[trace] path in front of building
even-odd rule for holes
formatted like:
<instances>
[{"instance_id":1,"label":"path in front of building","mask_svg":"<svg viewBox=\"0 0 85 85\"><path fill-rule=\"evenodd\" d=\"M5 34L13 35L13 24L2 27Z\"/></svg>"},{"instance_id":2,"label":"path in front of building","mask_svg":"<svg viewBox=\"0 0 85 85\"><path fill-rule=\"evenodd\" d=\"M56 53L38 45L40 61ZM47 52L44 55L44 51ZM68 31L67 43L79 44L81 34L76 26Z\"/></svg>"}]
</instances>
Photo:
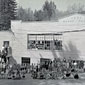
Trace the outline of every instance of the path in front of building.
<instances>
[{"instance_id":1,"label":"path in front of building","mask_svg":"<svg viewBox=\"0 0 85 85\"><path fill-rule=\"evenodd\" d=\"M83 79L77 79L79 80L73 79L68 79L62 80L64 79L60 80L44 80L32 79L31 77L27 77L29 78L18 80L8 80L4 79L6 80L2 79L0 81L0 85L85 85L85 78Z\"/></svg>"},{"instance_id":2,"label":"path in front of building","mask_svg":"<svg viewBox=\"0 0 85 85\"><path fill-rule=\"evenodd\" d=\"M68 80L32 80L28 79L30 80L0 80L0 85L85 85L85 80L72 80L74 79Z\"/></svg>"}]
</instances>

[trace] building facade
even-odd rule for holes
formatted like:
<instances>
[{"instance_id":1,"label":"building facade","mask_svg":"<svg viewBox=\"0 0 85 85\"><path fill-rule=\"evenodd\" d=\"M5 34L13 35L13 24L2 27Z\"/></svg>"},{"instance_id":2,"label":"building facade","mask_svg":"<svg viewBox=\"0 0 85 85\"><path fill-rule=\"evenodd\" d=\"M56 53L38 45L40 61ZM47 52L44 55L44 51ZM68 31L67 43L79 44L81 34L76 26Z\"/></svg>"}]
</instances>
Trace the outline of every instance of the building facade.
<instances>
[{"instance_id":1,"label":"building facade","mask_svg":"<svg viewBox=\"0 0 85 85\"><path fill-rule=\"evenodd\" d=\"M17 62L18 63L26 62L29 63L38 63L40 62L40 58L52 59L60 57L63 58L70 58L74 59L85 60L85 45L84 47L85 39L84 40L85 32L85 15L79 14L74 14L69 16L68 16L61 19L60 18L58 22L31 22L13 21L11 23L11 31L1 31L0 34L0 48L2 47L3 43L9 41L9 43L12 48L12 54L14 58Z\"/></svg>"}]
</instances>

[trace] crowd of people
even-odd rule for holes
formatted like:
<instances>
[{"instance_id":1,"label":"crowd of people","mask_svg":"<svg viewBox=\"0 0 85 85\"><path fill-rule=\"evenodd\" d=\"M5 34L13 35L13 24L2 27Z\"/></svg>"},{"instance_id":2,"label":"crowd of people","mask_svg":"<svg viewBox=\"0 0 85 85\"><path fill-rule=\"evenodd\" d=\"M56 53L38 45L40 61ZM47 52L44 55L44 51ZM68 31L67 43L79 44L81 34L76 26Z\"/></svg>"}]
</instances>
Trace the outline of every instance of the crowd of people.
<instances>
[{"instance_id":1,"label":"crowd of people","mask_svg":"<svg viewBox=\"0 0 85 85\"><path fill-rule=\"evenodd\" d=\"M32 71L31 71L33 79L34 78L38 78L42 79L45 78L43 79L49 78L54 79L59 78L63 78L71 76L71 74L75 76L73 77L77 76L78 79L78 75L79 69L84 69L84 62L83 61L79 61L73 60L69 58L68 60L64 58L63 59L58 58L56 59L52 60L54 61L49 60L51 61L47 61L39 62L41 63L36 66L33 66L32 64Z\"/></svg>"},{"instance_id":2,"label":"crowd of people","mask_svg":"<svg viewBox=\"0 0 85 85\"><path fill-rule=\"evenodd\" d=\"M39 64L35 65L32 64L30 68L30 73L31 73L33 78L45 79L49 79L50 77L50 79L63 78L71 76L71 74L73 74L75 78L76 75L78 79L78 73L79 69L84 69L84 61L76 60L72 60L70 57L69 59L63 58L64 59L59 58L55 58L53 61L49 59L48 60L42 59ZM8 62L9 64L10 58L11 56L12 58L12 48L8 45L10 44L4 44L1 50L0 51L0 55L1 61L2 63L2 59L5 64L5 68L1 70L3 70L5 72L6 72L7 66ZM18 70L17 72L19 72Z\"/></svg>"}]
</instances>

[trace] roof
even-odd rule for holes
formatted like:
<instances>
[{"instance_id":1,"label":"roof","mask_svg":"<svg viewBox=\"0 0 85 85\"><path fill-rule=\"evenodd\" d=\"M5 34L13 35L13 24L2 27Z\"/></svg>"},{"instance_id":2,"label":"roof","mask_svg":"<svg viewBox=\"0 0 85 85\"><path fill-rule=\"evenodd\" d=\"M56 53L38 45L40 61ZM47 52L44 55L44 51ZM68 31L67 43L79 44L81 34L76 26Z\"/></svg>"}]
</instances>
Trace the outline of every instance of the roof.
<instances>
[{"instance_id":1,"label":"roof","mask_svg":"<svg viewBox=\"0 0 85 85\"><path fill-rule=\"evenodd\" d=\"M67 14L59 18L60 19L66 18L77 14L80 15L85 16L85 13L81 13L83 12L79 13L73 13Z\"/></svg>"},{"instance_id":2,"label":"roof","mask_svg":"<svg viewBox=\"0 0 85 85\"><path fill-rule=\"evenodd\" d=\"M67 20L66 19L70 21L72 20L73 23L76 19L77 21L75 22L79 21L78 22L80 21L81 23L82 19L85 23L85 14L74 13L76 14L71 14L62 18L59 19L59 21L63 20Z\"/></svg>"},{"instance_id":3,"label":"roof","mask_svg":"<svg viewBox=\"0 0 85 85\"><path fill-rule=\"evenodd\" d=\"M41 33L39 34L44 33L56 33L65 32L69 32L74 30L78 31L76 30L81 30L85 29L85 16L81 14L74 14L65 18L60 19L60 21L58 22L54 21L56 22L52 21L45 21L41 22L43 21L37 22L28 22L16 21L12 21L12 28L13 32L25 33L34 34L39 33L37 34ZM67 20L68 21L69 19L69 21L73 20L75 21L69 22L63 22L64 19L64 21ZM81 21L82 20L84 21Z\"/></svg>"},{"instance_id":4,"label":"roof","mask_svg":"<svg viewBox=\"0 0 85 85\"><path fill-rule=\"evenodd\" d=\"M2 30L1 29L0 34L4 34L9 35L9 34L13 35L13 32L10 30Z\"/></svg>"}]
</instances>

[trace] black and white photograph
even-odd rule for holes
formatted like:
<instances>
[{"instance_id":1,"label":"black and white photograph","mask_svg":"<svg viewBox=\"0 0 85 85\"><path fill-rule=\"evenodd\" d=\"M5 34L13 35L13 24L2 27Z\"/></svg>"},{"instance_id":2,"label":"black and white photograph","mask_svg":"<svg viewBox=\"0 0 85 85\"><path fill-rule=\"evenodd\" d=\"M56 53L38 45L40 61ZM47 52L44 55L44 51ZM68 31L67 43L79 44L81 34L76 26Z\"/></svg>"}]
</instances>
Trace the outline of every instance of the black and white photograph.
<instances>
[{"instance_id":1,"label":"black and white photograph","mask_svg":"<svg viewBox=\"0 0 85 85\"><path fill-rule=\"evenodd\" d=\"M85 0L0 0L0 85L85 85Z\"/></svg>"}]
</instances>

